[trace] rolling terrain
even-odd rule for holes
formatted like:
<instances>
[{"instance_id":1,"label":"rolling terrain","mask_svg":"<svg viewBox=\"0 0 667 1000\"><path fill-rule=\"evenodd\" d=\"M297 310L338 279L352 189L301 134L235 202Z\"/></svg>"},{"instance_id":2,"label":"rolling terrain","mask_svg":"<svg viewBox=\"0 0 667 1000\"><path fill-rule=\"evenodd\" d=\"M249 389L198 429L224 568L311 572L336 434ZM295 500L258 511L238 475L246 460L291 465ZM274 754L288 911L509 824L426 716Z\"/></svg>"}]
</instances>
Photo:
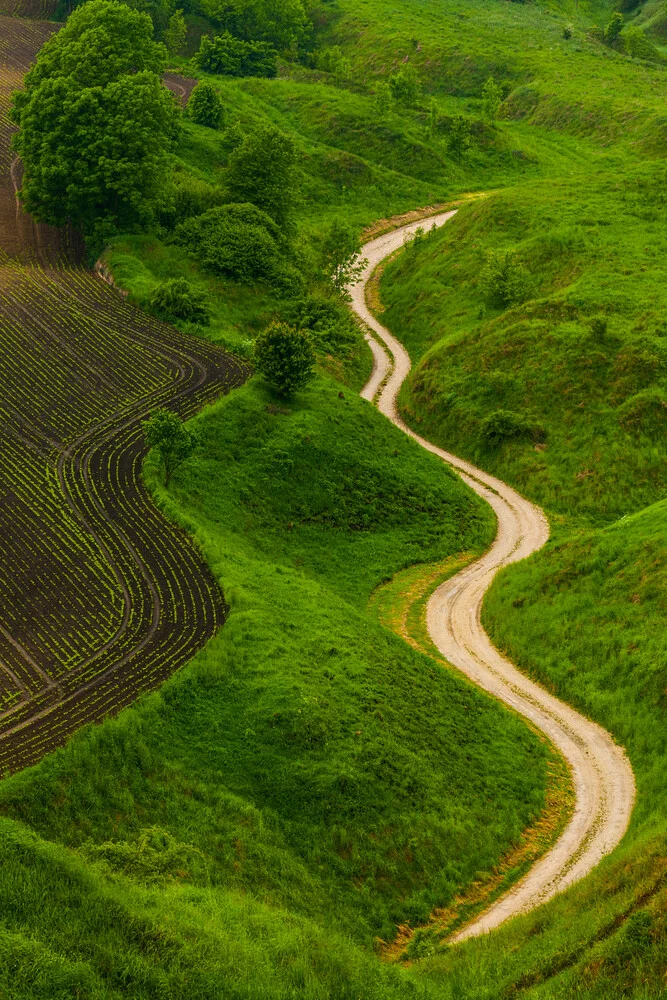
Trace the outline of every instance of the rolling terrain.
<instances>
[{"instance_id":1,"label":"rolling terrain","mask_svg":"<svg viewBox=\"0 0 667 1000\"><path fill-rule=\"evenodd\" d=\"M245 378L244 366L215 348L194 342L138 312L82 265L82 252L75 235L34 224L15 199L20 167L10 151L9 97L53 26L3 17L0 21L0 329L3 344L2 449L2 556L0 649L1 675L0 758L2 769L12 771L36 761L87 722L97 721L127 705L189 659L218 628L225 615L223 597L191 543L155 510L140 479L143 448L140 422L155 406L175 405L184 416Z\"/></svg>"},{"instance_id":2,"label":"rolling terrain","mask_svg":"<svg viewBox=\"0 0 667 1000\"><path fill-rule=\"evenodd\" d=\"M287 405L220 347L250 354L249 337L286 309L272 290L210 277L159 234L118 236L103 258L128 299L85 270L77 236L36 226L15 208L20 172L2 132L0 323L6 369L2 406L8 524L23 530L3 531L2 661L5 665L3 767L14 770L65 744L0 784L0 991L13 998L336 1000L492 1000L663 996L666 957L664 789L665 477L662 295L664 65L608 48L594 31L612 9L480 2L410 3L389 11L384 0L342 0L318 25L320 45L340 44L351 64L346 77L288 63L277 80L210 78L224 97L228 124L272 121L295 136L301 156L298 218L306 258L334 216L361 228L383 217L474 193L447 227L414 241L370 286L370 305L416 363L398 398L400 419L422 438L501 479L547 511L552 536L540 552L500 573L483 605L482 622L498 648L529 677L610 733L626 749L637 779L637 801L625 839L587 878L537 909L473 940L451 945L448 934L526 872L520 845L533 837L546 852L569 818L568 779L553 745L445 666L436 649L394 636L366 610L388 588L407 601L401 580L415 572L426 580L412 623L421 630L435 583L488 550L495 528L487 507L457 478L354 395L368 378L370 359L360 339L318 351L321 370L313 386ZM153 455L143 465L140 419L167 400L185 417L212 402L195 420L203 444L165 490ZM210 298L213 324L195 339L140 312L159 280L183 274ZM0 21L1 114L29 59L54 26L9 17L50 13L39 3ZM214 190L224 187L228 136L187 123L174 170ZM424 93L417 104L379 116L373 91L408 59L417 67ZM482 275L494 255L508 252L524 286L519 301L499 304ZM504 102L495 125L484 118L479 91L491 72L502 84ZM474 144L462 157L447 145L452 118L461 112L473 121ZM117 717L69 736L82 722L99 720L161 685ZM638 19L657 39L660 17L647 7Z\"/></svg>"}]
</instances>

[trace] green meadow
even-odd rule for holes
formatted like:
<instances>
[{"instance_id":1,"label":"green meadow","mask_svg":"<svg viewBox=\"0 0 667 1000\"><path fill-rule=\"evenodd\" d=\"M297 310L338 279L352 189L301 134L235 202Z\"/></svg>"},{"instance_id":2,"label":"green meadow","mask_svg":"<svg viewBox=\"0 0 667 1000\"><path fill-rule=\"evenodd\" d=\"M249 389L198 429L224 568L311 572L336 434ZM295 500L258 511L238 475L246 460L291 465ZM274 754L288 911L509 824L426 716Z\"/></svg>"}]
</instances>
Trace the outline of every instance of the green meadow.
<instances>
[{"instance_id":1,"label":"green meadow","mask_svg":"<svg viewBox=\"0 0 667 1000\"><path fill-rule=\"evenodd\" d=\"M416 364L399 400L404 417L420 434L501 477L546 509L553 537L543 551L499 576L484 605L484 623L496 643L526 672L605 727L627 748L638 782L638 802L626 840L587 879L547 905L485 937L454 948L432 935L406 963L387 963L380 954L404 923L417 927L498 866L544 809L552 750L525 723L383 626L367 602L399 572L487 548L496 529L490 511L459 480L356 396L370 372L370 354L357 327L339 311L331 329L313 328L318 378L288 402L257 377L194 418L201 444L165 489L155 455L149 456L143 474L162 510L194 536L230 604L228 621L201 653L153 694L0 785L1 995L14 1000L154 1000L420 1000L656 998L664 995L667 960L664 793L667 587L667 322L665 318L665 6L650 2L627 15L656 47L650 59L632 58L598 40L613 11L609 4L339 0L316 9L316 44L340 47L350 64L341 77L300 63L281 62L278 79L236 79L199 73L184 55L171 68L214 84L226 115L219 130L185 122L172 166L179 197L194 215L224 202L231 154L242 136L270 122L292 137L298 151L293 253L307 292L213 275L174 243L168 210L152 232L115 235L102 254L119 285L146 310L159 283L183 275L209 304L208 326L177 321L182 329L251 358L254 338L274 319L293 322L305 296L326 295L316 260L323 232L338 218L359 232L379 219L475 193L449 225L421 236L385 267L380 284L382 320L405 344ZM379 114L376 91L407 59L422 81L419 100ZM472 146L458 157L449 146L452 122L460 114L470 119ZM480 91L491 74L503 91L497 122L485 118Z\"/></svg>"}]
</instances>

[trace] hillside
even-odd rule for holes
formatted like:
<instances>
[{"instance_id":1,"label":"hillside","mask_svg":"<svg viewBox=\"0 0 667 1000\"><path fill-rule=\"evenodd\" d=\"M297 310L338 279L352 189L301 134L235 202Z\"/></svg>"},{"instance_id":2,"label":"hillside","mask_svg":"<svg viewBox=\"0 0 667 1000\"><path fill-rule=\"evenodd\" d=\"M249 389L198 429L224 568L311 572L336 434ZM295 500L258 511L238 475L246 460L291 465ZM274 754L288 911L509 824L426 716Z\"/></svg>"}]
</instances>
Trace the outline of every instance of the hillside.
<instances>
[{"instance_id":1,"label":"hillside","mask_svg":"<svg viewBox=\"0 0 667 1000\"><path fill-rule=\"evenodd\" d=\"M94 998L400 1000L662 996L665 968L663 762L666 367L663 313L664 165L662 14L650 1L625 19L646 29L643 57L603 42L612 8L451 0L389 6L382 0L339 0L313 8L314 32L298 53L281 49L276 78L215 75L192 63L201 35L224 17L211 4L186 7L187 40L170 59L166 83L185 100L196 78L217 93L223 107L217 127L196 124L186 110L170 148L165 184L149 213L125 225L89 225L86 248L73 229L38 226L17 210L8 96L55 25L37 19L69 13L50 4L4 5L0 23L0 322L6 373L2 395L4 531L3 628L14 613L49 699L92 675L110 697L53 727L17 728L20 750L0 733L8 775L0 786L1 991L13 1000ZM470 917L552 843L569 815L571 787L563 762L547 740L440 660L425 631L423 606L435 583L488 549L496 527L490 508L436 458L423 452L357 395L370 373L370 350L322 271L321 253L334 224L381 230L383 218L460 199L457 218L391 260L373 290L373 304L416 364L401 397L401 414L421 435L492 472L545 508L553 533L545 550L500 574L484 605L483 623L496 643L521 669L608 730L629 751L639 797L627 838L588 878L550 903L479 940L448 946L431 918L462 905ZM277 128L295 151L288 222L245 213L244 223L261 227L272 265L226 271L197 252L197 220L226 218L242 149ZM317 356L317 378L288 400L251 373L255 339L277 319L305 330ZM199 444L167 486L156 453L147 454L139 422L163 403L187 418ZM158 313L157 295L167 281L184 278L206 321ZM418 89L410 100L380 97L406 66L417 68ZM165 37L169 5L147 3L158 37ZM491 117L481 95L489 75L497 82L499 106ZM6 712L34 702L7 686ZM138 659L114 658L116 635ZM3 631L2 664L18 657ZM85 268L98 258L110 288ZM462 115L466 140L457 150L452 137ZM70 354L49 348L56 326ZM76 351L76 393L68 384ZM69 517L71 495L83 520Z\"/></svg>"}]
</instances>

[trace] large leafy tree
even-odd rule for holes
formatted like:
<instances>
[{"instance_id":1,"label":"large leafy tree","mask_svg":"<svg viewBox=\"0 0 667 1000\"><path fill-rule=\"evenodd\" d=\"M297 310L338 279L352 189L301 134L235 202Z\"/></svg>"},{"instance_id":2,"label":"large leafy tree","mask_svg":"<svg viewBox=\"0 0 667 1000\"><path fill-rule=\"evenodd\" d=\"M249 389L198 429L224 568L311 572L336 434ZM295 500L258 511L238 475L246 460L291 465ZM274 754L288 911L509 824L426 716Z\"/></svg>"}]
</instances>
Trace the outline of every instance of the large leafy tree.
<instances>
[{"instance_id":1,"label":"large leafy tree","mask_svg":"<svg viewBox=\"0 0 667 1000\"><path fill-rule=\"evenodd\" d=\"M122 228L147 220L164 184L168 163L167 153L178 132L180 113L173 97L159 80L165 61L165 48L153 41L151 18L119 3L106 0L93 0L75 11L64 28L45 45L26 80L26 90L15 95L12 114L19 127L14 146L25 164L21 196L28 210L39 220L58 225L70 221L90 234L101 223L112 223Z\"/></svg>"},{"instance_id":2,"label":"large leafy tree","mask_svg":"<svg viewBox=\"0 0 667 1000\"><path fill-rule=\"evenodd\" d=\"M203 13L217 25L231 32L234 36L250 41L257 40L269 42L281 50L293 49L305 40L312 27L306 9L309 5L299 0L199 0L199 5Z\"/></svg>"},{"instance_id":3,"label":"large leafy tree","mask_svg":"<svg viewBox=\"0 0 667 1000\"><path fill-rule=\"evenodd\" d=\"M283 230L288 231L292 228L292 216L297 195L296 160L296 148L293 139L273 126L264 126L246 137L230 156L227 182L230 198L236 202L250 202L266 212Z\"/></svg>"}]
</instances>

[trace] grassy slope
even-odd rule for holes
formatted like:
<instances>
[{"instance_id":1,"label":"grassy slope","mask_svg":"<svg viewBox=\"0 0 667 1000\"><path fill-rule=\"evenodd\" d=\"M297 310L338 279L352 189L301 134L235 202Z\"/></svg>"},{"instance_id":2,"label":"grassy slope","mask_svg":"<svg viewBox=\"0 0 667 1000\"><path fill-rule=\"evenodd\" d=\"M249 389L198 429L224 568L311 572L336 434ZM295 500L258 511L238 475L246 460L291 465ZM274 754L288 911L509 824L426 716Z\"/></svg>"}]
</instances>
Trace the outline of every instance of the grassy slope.
<instances>
[{"instance_id":1,"label":"grassy slope","mask_svg":"<svg viewBox=\"0 0 667 1000\"><path fill-rule=\"evenodd\" d=\"M235 996L276 996L278 982L320 981L309 995L356 994L363 979L371 997L409 988L407 979L369 963L353 946L392 936L397 921L421 920L499 858L543 804L547 749L519 720L382 629L363 610L374 586L415 558L433 559L486 544L492 527L487 513L456 480L355 396L340 398L340 386L324 378L283 413L255 381L201 416L203 450L177 474L172 493L158 492L172 514L195 532L231 603L230 618L216 641L157 694L113 722L79 735L66 749L2 784L2 812L29 825L41 836L17 862L13 842L26 836L18 827L5 826L3 894L12 931L35 938L35 947L111 989L128 965L133 997L150 996L157 973L175 993L199 965L202 943L191 945L188 927L207 926L211 951L191 996L227 996L229 964L236 966ZM57 934L46 935L55 910L37 913L33 901L42 892L68 913ZM89 898L100 911L82 930L74 900ZM50 852L61 860L47 882L36 859ZM267 976L252 967L255 937L261 937ZM116 935L109 946L99 944L116 906ZM75 889L59 883L62 866L72 868ZM179 898L188 899L186 913L165 917ZM319 957L325 927L328 941L325 965ZM24 898L8 885L30 883ZM147 947L158 970L144 968ZM27 979L32 958L25 956L20 968Z\"/></svg>"},{"instance_id":2,"label":"grassy slope","mask_svg":"<svg viewBox=\"0 0 667 1000\"><path fill-rule=\"evenodd\" d=\"M663 996L667 929L665 925L664 717L666 608L664 599L667 517L664 500L666 463L665 432L667 361L664 336L664 165L651 157L658 149L654 99L664 71L602 54L592 75L590 57L582 50L566 75L558 76L553 46L533 80L524 123L503 122L506 132L549 124L561 130L551 141L574 152L567 173L559 169L548 183L519 184L466 207L449 227L388 266L381 285L385 320L420 361L402 398L404 411L421 433L497 472L546 506L556 535L544 552L500 575L485 606L485 623L498 644L527 671L610 729L627 748L637 775L639 799L627 839L590 878L553 903L491 936L421 963L417 970L449 997L490 998L520 995L548 998L632 996L645 998ZM487 249L513 249L532 275L530 300L509 310L492 309L483 302L478 278ZM482 441L482 420L492 409L512 409L546 430L543 444L526 438L492 449ZM608 318L608 334L601 342L592 337L590 322L596 315ZM620 107L635 108L622 134L616 126ZM513 116L518 102L510 97L507 108Z\"/></svg>"},{"instance_id":3,"label":"grassy slope","mask_svg":"<svg viewBox=\"0 0 667 1000\"><path fill-rule=\"evenodd\" d=\"M444 996L477 998L520 995L543 998L663 997L667 950L666 827L664 778L667 749L665 738L665 636L667 628L667 506L663 501L607 527L578 533L550 543L544 553L500 576L485 605L484 620L498 643L530 674L604 724L627 748L637 777L638 800L625 843L584 882L547 907L505 928L489 940L432 960L420 970L439 985L446 984Z\"/></svg>"},{"instance_id":4,"label":"grassy slope","mask_svg":"<svg viewBox=\"0 0 667 1000\"><path fill-rule=\"evenodd\" d=\"M662 441L667 424L667 342L665 338L665 221L662 170L628 172L619 180L604 172L582 182L581 177L513 188L464 208L449 226L388 267L381 289L387 323L402 338L415 358L423 357L402 395L403 409L428 436L481 463L524 490L555 514L598 521L617 517L664 497L667 455ZM530 271L531 299L509 310L486 308L479 278L486 251L514 249ZM489 448L483 437L483 422L490 412L501 409L522 413L529 424L545 429L545 441L536 445L530 436ZM604 316L608 322L608 334L600 341L591 334L591 319Z\"/></svg>"},{"instance_id":5,"label":"grassy slope","mask_svg":"<svg viewBox=\"0 0 667 1000\"><path fill-rule=\"evenodd\" d=\"M252 441L266 422L263 401L248 390L206 416L208 450L183 471L171 510L194 529L228 588L233 614L215 645L162 691L115 722L77 738L67 750L3 786L4 810L65 847L34 839L12 823L3 836L5 918L10 932L0 971L17 996L75 996L75 986L93 996L375 996L490 997L528 992L536 996L612 996L622 971L631 985L651 973L643 996L657 995L663 944L660 921L622 915L661 876L661 844L653 821L635 829L635 841L577 890L499 934L419 965L410 976L383 968L350 943L368 940L401 916L421 917L433 903L433 866L441 899L480 862L487 863L539 803L544 757L540 743L469 689L440 674L359 613L372 584L405 564L406 533L377 531L367 538L375 561L360 581L348 530L304 523L285 531L284 497L266 486L299 468L309 512L316 508L303 442L277 437L275 456L256 444L252 466L240 470L246 448L229 446L239 432ZM333 88L305 74L298 80L231 84L227 98L242 118L266 117L296 131L306 155L302 217L314 226L337 214L358 223L462 191L577 174L576 199L584 203L591 172L619 172L659 141L662 69L623 59L577 37L566 47L559 38L566 15L534 5L463 3L403 5L388 18L386 4L354 0L329 32L349 47L357 75L351 88ZM397 64L410 51L445 115L461 110L477 115L479 87L491 70L506 81L513 121L497 136L480 129L480 149L460 165L446 155L446 130L426 138L424 110L407 111L381 127L374 118L370 93L375 76ZM221 285L214 336L239 345L247 322L257 330L279 306L261 293ZM131 243L120 248L144 295L175 263ZM378 432L357 415L329 428L321 466L344 445ZM212 181L218 168L207 130L193 130L183 161ZM501 636L526 666L548 676L535 625L523 647L515 633ZM433 559L455 550L427 513L411 525ZM473 838L461 807L461 788L446 783L462 776L479 812ZM602 713L593 660L584 703ZM481 541L483 526L473 524L457 538L460 549ZM420 680L421 714L406 717L405 702L414 703L416 686L405 678ZM457 839L456 864L443 868L439 851ZM273 415L270 424L293 421L302 430L307 414ZM331 657L321 641L324 627L340 636ZM401 477L428 461L413 453L400 470ZM506 795L485 802L492 780L499 779ZM340 419L336 392L320 414ZM602 521L614 515L591 504L585 515ZM622 125L629 141L603 150L597 142L620 138ZM405 767L378 772L399 750ZM369 468L367 481L374 497L381 468ZM346 823L323 823L328 803ZM626 601L621 589L610 600L610 616ZM312 623L305 637L292 627L298 618ZM306 759L310 787L303 788L298 767ZM424 729L424 715L442 736L439 743ZM408 447L387 429L389 449ZM338 517L348 518L347 497L338 498ZM114 927L116 936L107 949L99 943ZM474 783L466 755L480 764ZM644 751L638 727L633 760ZM655 498L650 485L633 503ZM417 820L417 845L405 838ZM487 618L497 628L494 597Z\"/></svg>"}]
</instances>

